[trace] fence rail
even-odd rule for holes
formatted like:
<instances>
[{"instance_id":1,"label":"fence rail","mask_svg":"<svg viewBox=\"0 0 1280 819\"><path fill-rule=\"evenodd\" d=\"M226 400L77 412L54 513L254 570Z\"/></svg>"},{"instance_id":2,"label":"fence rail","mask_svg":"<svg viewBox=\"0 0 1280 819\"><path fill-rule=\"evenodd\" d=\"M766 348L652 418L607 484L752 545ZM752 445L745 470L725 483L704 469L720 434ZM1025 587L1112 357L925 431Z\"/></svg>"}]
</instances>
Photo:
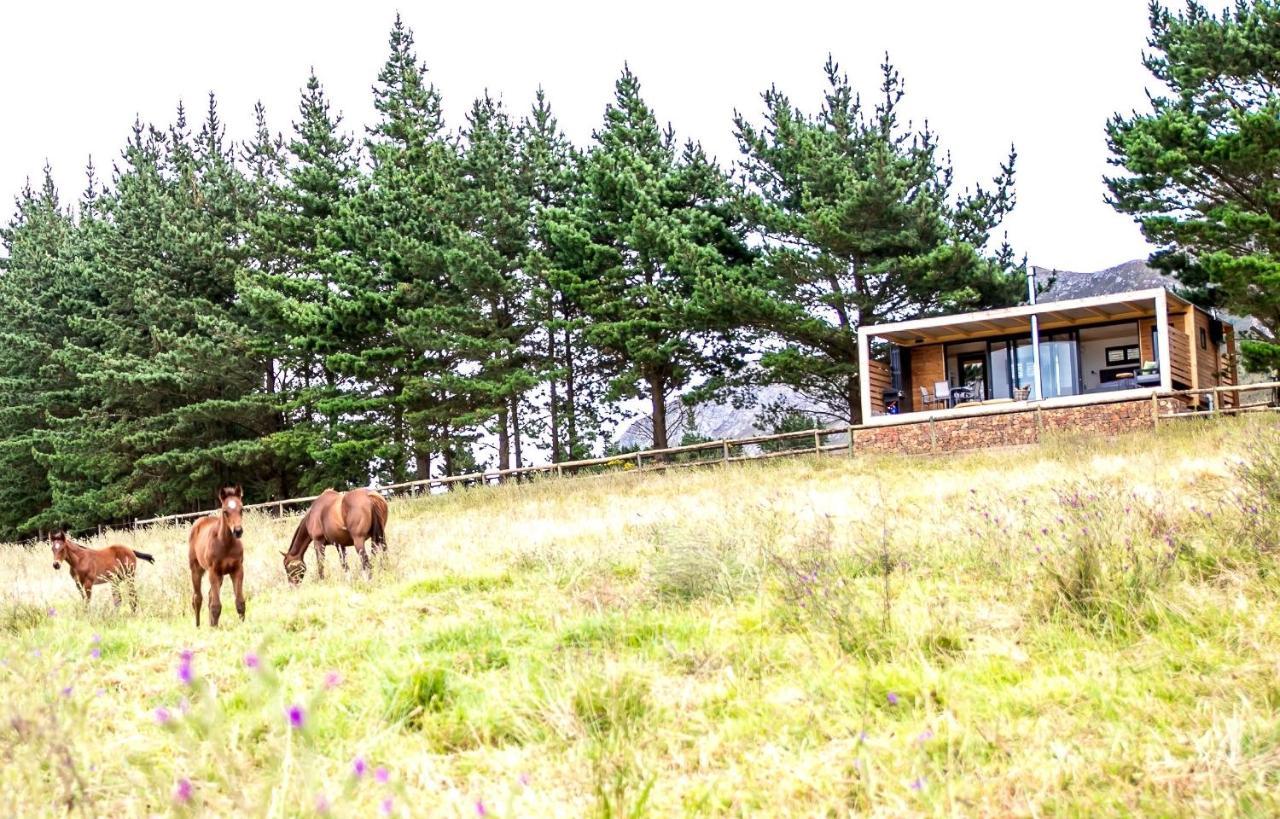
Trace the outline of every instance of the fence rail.
<instances>
[{"instance_id":1,"label":"fence rail","mask_svg":"<svg viewBox=\"0 0 1280 819\"><path fill-rule=\"evenodd\" d=\"M1240 397L1242 393L1269 391L1280 395L1280 380L1253 384L1239 384L1206 388L1175 390L1153 395L1153 407L1160 398L1197 397L1207 395L1214 397L1209 410L1154 412L1157 421L1261 412L1271 412L1280 411L1275 399L1261 403L1242 404ZM1220 398L1223 393L1230 393L1232 397L1232 406L1224 407Z\"/></svg>"},{"instance_id":2,"label":"fence rail","mask_svg":"<svg viewBox=\"0 0 1280 819\"><path fill-rule=\"evenodd\" d=\"M532 466L489 470L461 475L392 483L375 487L382 494L419 494L421 489L429 494L438 489L449 490L452 486L490 485L510 479L520 481L543 477L556 477L601 467L608 467L601 475L620 472L655 471L720 463L734 463L791 455L816 454L853 449L854 431L865 427L858 425L842 426L733 439L724 439L655 450L646 450L580 460ZM194 519L209 515L216 509L136 519L130 526L136 527ZM281 513L285 507L306 504L316 500L317 495L245 504L244 509L275 510ZM786 441L806 441L805 445L772 452L744 453L746 447ZM847 442L834 444L824 441L836 436L847 436ZM689 454L711 452L713 457L688 459Z\"/></svg>"},{"instance_id":3,"label":"fence rail","mask_svg":"<svg viewBox=\"0 0 1280 819\"><path fill-rule=\"evenodd\" d=\"M737 463L795 455L829 453L843 451L854 454L855 431L869 428L863 425L845 425L810 430L728 439L565 462L478 472L455 476L399 482L376 487L383 494L429 494L438 489L448 491L454 486L490 485L512 479L518 482L543 477L557 477L596 470L596 474L614 474L618 472L656 471L719 463ZM1172 391L1152 394L1153 416L1156 422L1174 419L1280 410L1275 401L1241 407L1240 394L1268 390L1280 393L1280 382L1265 383ZM1159 399L1207 395L1214 395L1213 409L1201 411L1159 412ZM306 496L248 504L243 508L282 511L287 507L310 503L319 496ZM136 519L130 526L135 527L194 519L210 514L213 510ZM746 447L794 441L801 444L773 451L746 452ZM1233 393L1235 406L1223 408L1218 397L1221 393ZM832 443L831 439L845 435L846 441ZM695 457L700 453L710 453L709 457Z\"/></svg>"}]
</instances>

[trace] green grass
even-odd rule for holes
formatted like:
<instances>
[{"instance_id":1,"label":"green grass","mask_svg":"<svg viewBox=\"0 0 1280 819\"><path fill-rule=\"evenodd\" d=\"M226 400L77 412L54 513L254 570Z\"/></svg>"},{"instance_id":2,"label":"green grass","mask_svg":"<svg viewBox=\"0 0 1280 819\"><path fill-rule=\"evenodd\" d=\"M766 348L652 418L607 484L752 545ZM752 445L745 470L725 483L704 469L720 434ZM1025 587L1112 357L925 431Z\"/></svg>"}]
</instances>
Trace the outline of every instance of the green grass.
<instances>
[{"instance_id":1,"label":"green grass","mask_svg":"<svg viewBox=\"0 0 1280 819\"><path fill-rule=\"evenodd\" d=\"M334 816L376 816L386 798L397 815L595 815L1274 815L1280 811L1280 445L1272 422L1255 418L1181 424L1113 440L1056 439L1042 447L936 458L810 457L661 474L621 474L483 489L392 503L389 564L377 563L372 581L338 570L290 589L279 560L293 521L246 518L248 621L239 623L226 589L222 630L193 627L183 528L119 534L115 539L158 555L139 570L140 612L114 611L104 589L86 611L46 552L0 551L0 815L314 815L319 798ZM192 685L178 678L182 650L192 651ZM190 802L175 791L189 780Z\"/></svg>"}]
</instances>

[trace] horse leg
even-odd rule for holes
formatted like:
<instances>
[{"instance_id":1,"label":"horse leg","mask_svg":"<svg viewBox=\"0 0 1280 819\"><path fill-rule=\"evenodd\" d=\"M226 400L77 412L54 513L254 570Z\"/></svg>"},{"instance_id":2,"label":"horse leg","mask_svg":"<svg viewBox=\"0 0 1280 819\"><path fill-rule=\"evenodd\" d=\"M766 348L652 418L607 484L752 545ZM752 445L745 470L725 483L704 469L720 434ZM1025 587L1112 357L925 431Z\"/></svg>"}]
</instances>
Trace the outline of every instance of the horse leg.
<instances>
[{"instance_id":1,"label":"horse leg","mask_svg":"<svg viewBox=\"0 0 1280 819\"><path fill-rule=\"evenodd\" d=\"M116 580L111 583L113 606L118 610L122 602L122 598L120 584L122 581Z\"/></svg>"},{"instance_id":2,"label":"horse leg","mask_svg":"<svg viewBox=\"0 0 1280 819\"><path fill-rule=\"evenodd\" d=\"M325 544L323 541L317 542L312 541L315 547L315 551L317 564L317 573L318 579L323 580L325 576L324 571L324 556Z\"/></svg>"},{"instance_id":3,"label":"horse leg","mask_svg":"<svg viewBox=\"0 0 1280 819\"><path fill-rule=\"evenodd\" d=\"M201 592L204 569L193 559L190 564L191 576L193 587L192 605L195 616L196 627L199 628L202 602Z\"/></svg>"},{"instance_id":4,"label":"horse leg","mask_svg":"<svg viewBox=\"0 0 1280 819\"><path fill-rule=\"evenodd\" d=\"M91 602L92 583L86 580L81 580L80 583L81 591L86 608L88 607Z\"/></svg>"},{"instance_id":5,"label":"horse leg","mask_svg":"<svg viewBox=\"0 0 1280 819\"><path fill-rule=\"evenodd\" d=\"M370 560L365 547L365 538L358 538L353 540L353 544L361 560L361 566L367 577L371 579L372 573L372 568Z\"/></svg>"},{"instance_id":6,"label":"horse leg","mask_svg":"<svg viewBox=\"0 0 1280 819\"><path fill-rule=\"evenodd\" d=\"M218 627L221 612L220 589L222 581L222 576L216 569L209 572L209 578L210 582L209 591L209 614L211 627Z\"/></svg>"},{"instance_id":7,"label":"horse leg","mask_svg":"<svg viewBox=\"0 0 1280 819\"><path fill-rule=\"evenodd\" d=\"M349 572L349 568L346 551L347 547L340 544L335 544L335 546L338 551L341 563L344 573Z\"/></svg>"},{"instance_id":8,"label":"horse leg","mask_svg":"<svg viewBox=\"0 0 1280 819\"><path fill-rule=\"evenodd\" d=\"M232 575L233 587L235 599L236 610L242 622L245 618L246 606L243 591L243 580L244 576L243 565L240 565Z\"/></svg>"}]
</instances>

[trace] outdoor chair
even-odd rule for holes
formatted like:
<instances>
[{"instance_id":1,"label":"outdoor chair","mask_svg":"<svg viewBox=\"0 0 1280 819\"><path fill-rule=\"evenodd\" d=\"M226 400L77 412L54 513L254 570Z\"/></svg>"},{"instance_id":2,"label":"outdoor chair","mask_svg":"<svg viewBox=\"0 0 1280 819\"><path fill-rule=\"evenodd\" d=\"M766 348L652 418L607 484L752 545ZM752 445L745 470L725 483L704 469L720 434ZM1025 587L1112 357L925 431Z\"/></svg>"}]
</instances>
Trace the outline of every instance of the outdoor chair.
<instances>
[{"instance_id":1,"label":"outdoor chair","mask_svg":"<svg viewBox=\"0 0 1280 819\"><path fill-rule=\"evenodd\" d=\"M1030 393L1030 386L1021 386L1013 388L1013 400L1018 401L1027 401Z\"/></svg>"},{"instance_id":2,"label":"outdoor chair","mask_svg":"<svg viewBox=\"0 0 1280 819\"><path fill-rule=\"evenodd\" d=\"M951 406L951 389L948 381L935 381L934 390L935 403L940 403L945 407Z\"/></svg>"},{"instance_id":3,"label":"outdoor chair","mask_svg":"<svg viewBox=\"0 0 1280 819\"><path fill-rule=\"evenodd\" d=\"M919 388L921 396L921 408L926 410L941 403L937 398L929 393L926 387L920 386Z\"/></svg>"}]
</instances>

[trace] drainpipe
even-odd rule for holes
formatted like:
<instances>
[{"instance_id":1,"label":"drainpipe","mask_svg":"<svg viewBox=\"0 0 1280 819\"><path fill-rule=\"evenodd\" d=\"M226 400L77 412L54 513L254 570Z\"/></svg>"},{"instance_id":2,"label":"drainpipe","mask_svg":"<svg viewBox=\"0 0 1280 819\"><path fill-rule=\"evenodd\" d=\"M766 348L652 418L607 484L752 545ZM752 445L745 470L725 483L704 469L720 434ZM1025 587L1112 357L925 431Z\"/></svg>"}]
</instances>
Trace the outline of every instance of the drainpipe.
<instances>
[{"instance_id":1,"label":"drainpipe","mask_svg":"<svg viewBox=\"0 0 1280 819\"><path fill-rule=\"evenodd\" d=\"M1033 357L1033 388L1032 392L1033 400L1039 401L1043 399L1040 359L1038 324L1038 317L1034 312L1031 316L1031 346ZM1027 279L1030 305L1036 305L1036 295L1035 272L1033 266L1027 265Z\"/></svg>"}]
</instances>

